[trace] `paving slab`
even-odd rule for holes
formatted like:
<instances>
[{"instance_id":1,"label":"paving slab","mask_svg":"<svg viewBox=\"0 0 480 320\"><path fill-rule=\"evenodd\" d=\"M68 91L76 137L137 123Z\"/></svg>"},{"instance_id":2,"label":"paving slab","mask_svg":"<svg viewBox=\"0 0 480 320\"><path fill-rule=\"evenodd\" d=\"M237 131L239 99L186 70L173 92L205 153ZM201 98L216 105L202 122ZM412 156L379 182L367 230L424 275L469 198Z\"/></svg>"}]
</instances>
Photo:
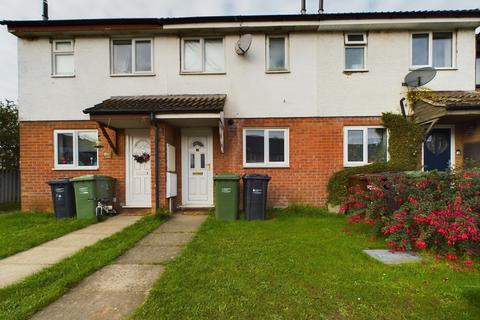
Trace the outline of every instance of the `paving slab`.
<instances>
[{"instance_id":1,"label":"paving slab","mask_svg":"<svg viewBox=\"0 0 480 320\"><path fill-rule=\"evenodd\" d=\"M175 245L173 246L183 245L187 244L193 237L193 233L152 233L147 236L139 242L139 245L146 246L170 246Z\"/></svg>"},{"instance_id":2,"label":"paving slab","mask_svg":"<svg viewBox=\"0 0 480 320\"><path fill-rule=\"evenodd\" d=\"M50 265L55 264L63 259L73 255L83 248L89 246L102 239L106 238L128 226L133 224L141 218L140 216L132 216L120 215L110 218L104 222L88 226L84 228L45 243L7 258L0 260L0 288L7 286L37 272Z\"/></svg>"},{"instance_id":3,"label":"paving slab","mask_svg":"<svg viewBox=\"0 0 480 320\"><path fill-rule=\"evenodd\" d=\"M175 258L207 217L205 216L185 216L181 214L177 214L139 242L111 264L103 268L86 278L66 294L35 315L32 319L39 320L48 320L65 319L74 320L126 319L140 305L144 302L151 288L164 271L164 267L160 263ZM184 230L173 232L170 230Z\"/></svg>"},{"instance_id":4,"label":"paving slab","mask_svg":"<svg viewBox=\"0 0 480 320\"><path fill-rule=\"evenodd\" d=\"M363 250L366 254L379 261L385 264L400 264L405 263L420 262L422 259L418 256L412 253L400 252L390 252L389 250L381 249L374 249L372 250Z\"/></svg>"},{"instance_id":5,"label":"paving slab","mask_svg":"<svg viewBox=\"0 0 480 320\"><path fill-rule=\"evenodd\" d=\"M41 270L50 265L46 264L20 264L16 265L6 264L0 264L0 287L5 286L11 283L13 279L21 279Z\"/></svg>"},{"instance_id":6,"label":"paving slab","mask_svg":"<svg viewBox=\"0 0 480 320\"><path fill-rule=\"evenodd\" d=\"M117 261L118 264L156 264L163 263L170 260L174 259L182 250L182 246L166 246L162 247L156 246L138 246L130 250L120 257Z\"/></svg>"},{"instance_id":7,"label":"paving slab","mask_svg":"<svg viewBox=\"0 0 480 320\"><path fill-rule=\"evenodd\" d=\"M44 247L68 247L81 248L87 245L91 245L105 237L103 233L90 233L82 234L76 233L74 234L69 234L60 238L53 240L43 244Z\"/></svg>"},{"instance_id":8,"label":"paving slab","mask_svg":"<svg viewBox=\"0 0 480 320\"><path fill-rule=\"evenodd\" d=\"M207 216L195 215L184 215L180 217L176 217L172 218L172 222L176 222L171 224L165 224L161 226L156 230L152 233L168 233L195 232L203 222Z\"/></svg>"}]
</instances>

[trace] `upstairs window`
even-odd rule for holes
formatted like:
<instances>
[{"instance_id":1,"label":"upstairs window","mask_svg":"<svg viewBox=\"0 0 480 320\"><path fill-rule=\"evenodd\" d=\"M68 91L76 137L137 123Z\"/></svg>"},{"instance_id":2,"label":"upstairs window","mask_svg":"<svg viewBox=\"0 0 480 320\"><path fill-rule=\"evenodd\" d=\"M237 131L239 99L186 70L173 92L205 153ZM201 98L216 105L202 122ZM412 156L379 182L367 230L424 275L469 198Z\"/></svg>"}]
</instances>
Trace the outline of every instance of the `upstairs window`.
<instances>
[{"instance_id":1,"label":"upstairs window","mask_svg":"<svg viewBox=\"0 0 480 320\"><path fill-rule=\"evenodd\" d=\"M58 169L94 169L98 168L98 154L96 146L98 138L98 134L97 130L54 130L54 148L55 152L54 156L55 162L54 168Z\"/></svg>"},{"instance_id":2,"label":"upstairs window","mask_svg":"<svg viewBox=\"0 0 480 320\"><path fill-rule=\"evenodd\" d=\"M454 37L452 32L424 32L420 33L412 33L411 51L412 55L411 60L412 67L432 67L441 69L444 68L452 68L454 64Z\"/></svg>"},{"instance_id":3,"label":"upstairs window","mask_svg":"<svg viewBox=\"0 0 480 320\"><path fill-rule=\"evenodd\" d=\"M272 72L283 72L288 71L288 36L282 35L274 35L270 36L267 36L266 53L266 67L267 71Z\"/></svg>"},{"instance_id":4,"label":"upstairs window","mask_svg":"<svg viewBox=\"0 0 480 320\"><path fill-rule=\"evenodd\" d=\"M353 71L366 70L366 57L367 35L364 33L349 33L345 35L345 71Z\"/></svg>"},{"instance_id":5,"label":"upstairs window","mask_svg":"<svg viewBox=\"0 0 480 320\"><path fill-rule=\"evenodd\" d=\"M74 40L56 40L52 42L52 75L57 76L73 76L75 72L74 71Z\"/></svg>"},{"instance_id":6,"label":"upstairs window","mask_svg":"<svg viewBox=\"0 0 480 320\"><path fill-rule=\"evenodd\" d=\"M184 73L223 73L225 70L225 60L223 38L184 38L182 41L182 56L181 71Z\"/></svg>"},{"instance_id":7,"label":"upstairs window","mask_svg":"<svg viewBox=\"0 0 480 320\"><path fill-rule=\"evenodd\" d=\"M356 166L376 162L387 162L387 129L382 127L344 127L344 166Z\"/></svg>"},{"instance_id":8,"label":"upstairs window","mask_svg":"<svg viewBox=\"0 0 480 320\"><path fill-rule=\"evenodd\" d=\"M116 40L112 40L111 65L111 73L114 75L147 74L153 73L153 48L151 39L118 39Z\"/></svg>"},{"instance_id":9,"label":"upstairs window","mask_svg":"<svg viewBox=\"0 0 480 320\"><path fill-rule=\"evenodd\" d=\"M244 167L288 167L289 163L289 158L288 129L284 128L271 128L267 129L259 128L249 128L244 130L243 149Z\"/></svg>"}]
</instances>

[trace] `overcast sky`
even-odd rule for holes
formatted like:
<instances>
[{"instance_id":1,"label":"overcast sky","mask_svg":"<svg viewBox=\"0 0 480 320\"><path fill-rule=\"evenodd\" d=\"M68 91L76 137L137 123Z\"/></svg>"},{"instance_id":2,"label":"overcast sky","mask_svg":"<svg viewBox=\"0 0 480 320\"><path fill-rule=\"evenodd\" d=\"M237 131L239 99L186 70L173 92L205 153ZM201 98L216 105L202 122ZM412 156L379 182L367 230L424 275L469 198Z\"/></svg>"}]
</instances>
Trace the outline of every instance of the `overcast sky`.
<instances>
[{"instance_id":1,"label":"overcast sky","mask_svg":"<svg viewBox=\"0 0 480 320\"><path fill-rule=\"evenodd\" d=\"M49 0L49 11L50 19L94 18L119 17L166 17L179 16L261 14L292 13L299 13L300 5L300 0ZM480 7L480 0L325 0L325 12L391 11L408 10L470 9ZM17 71L16 38L8 33L4 26L0 26L0 100L6 99L17 100ZM0 0L0 20L41 19L42 0ZM317 12L318 0L307 0L308 12L313 13Z\"/></svg>"}]
</instances>

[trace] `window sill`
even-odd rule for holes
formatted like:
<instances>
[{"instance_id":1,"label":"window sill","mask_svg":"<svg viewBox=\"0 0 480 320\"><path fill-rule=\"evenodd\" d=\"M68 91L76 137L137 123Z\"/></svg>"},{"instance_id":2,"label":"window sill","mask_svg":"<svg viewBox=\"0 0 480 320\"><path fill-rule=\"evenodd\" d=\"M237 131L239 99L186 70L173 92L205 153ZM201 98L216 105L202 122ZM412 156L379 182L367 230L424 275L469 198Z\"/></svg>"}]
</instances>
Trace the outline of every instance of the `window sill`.
<instances>
[{"instance_id":1,"label":"window sill","mask_svg":"<svg viewBox=\"0 0 480 320\"><path fill-rule=\"evenodd\" d=\"M133 73L131 74L110 74L110 77L152 77L157 75L154 73Z\"/></svg>"},{"instance_id":2,"label":"window sill","mask_svg":"<svg viewBox=\"0 0 480 320\"><path fill-rule=\"evenodd\" d=\"M95 171L99 170L99 169L98 165L97 167L67 167L56 167L52 168L52 171Z\"/></svg>"},{"instance_id":3,"label":"window sill","mask_svg":"<svg viewBox=\"0 0 480 320\"><path fill-rule=\"evenodd\" d=\"M365 163L361 162L363 163L344 163L344 167L347 168L352 167L356 167L365 166L370 164L372 163Z\"/></svg>"},{"instance_id":4,"label":"window sill","mask_svg":"<svg viewBox=\"0 0 480 320\"><path fill-rule=\"evenodd\" d=\"M344 74L361 73L366 73L370 71L367 69L344 69L343 72Z\"/></svg>"},{"instance_id":5,"label":"window sill","mask_svg":"<svg viewBox=\"0 0 480 320\"><path fill-rule=\"evenodd\" d=\"M52 74L51 77L54 78L75 78L75 75L74 74L68 75L56 75Z\"/></svg>"},{"instance_id":6,"label":"window sill","mask_svg":"<svg viewBox=\"0 0 480 320\"><path fill-rule=\"evenodd\" d=\"M289 70L266 70L265 73L268 74L278 74L287 73L291 73L291 71Z\"/></svg>"},{"instance_id":7,"label":"window sill","mask_svg":"<svg viewBox=\"0 0 480 320\"><path fill-rule=\"evenodd\" d=\"M178 74L183 75L226 75L226 72L208 72L194 71L190 72L186 71L182 71Z\"/></svg>"},{"instance_id":8,"label":"window sill","mask_svg":"<svg viewBox=\"0 0 480 320\"><path fill-rule=\"evenodd\" d=\"M275 165L269 164L263 165L265 164L259 165L244 164L243 167L243 168L248 169L256 168L257 169L288 169L291 167L287 164L288 165Z\"/></svg>"},{"instance_id":9,"label":"window sill","mask_svg":"<svg viewBox=\"0 0 480 320\"><path fill-rule=\"evenodd\" d=\"M434 68L430 66L420 66L416 67L412 66L408 69L411 71L415 71L422 68L432 68L436 70L437 71L456 71L459 69L455 67L443 68Z\"/></svg>"}]
</instances>

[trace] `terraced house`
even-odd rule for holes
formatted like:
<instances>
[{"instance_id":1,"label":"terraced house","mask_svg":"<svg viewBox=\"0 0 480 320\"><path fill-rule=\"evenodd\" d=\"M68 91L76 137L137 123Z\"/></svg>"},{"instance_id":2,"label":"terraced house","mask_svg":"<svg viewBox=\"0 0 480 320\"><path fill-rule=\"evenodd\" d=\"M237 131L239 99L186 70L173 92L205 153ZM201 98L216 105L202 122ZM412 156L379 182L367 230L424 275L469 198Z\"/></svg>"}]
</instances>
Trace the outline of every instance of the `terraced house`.
<instances>
[{"instance_id":1,"label":"terraced house","mask_svg":"<svg viewBox=\"0 0 480 320\"><path fill-rule=\"evenodd\" d=\"M90 173L114 176L117 180L116 200L118 208L143 208L147 211L160 207L183 208L205 208L213 206L213 176L219 172L270 174L269 206L282 206L297 202L326 206L326 183L333 172L347 166L355 166L388 159L387 130L380 125L382 112L401 112L400 101L410 89L402 85L406 73L423 66L437 69L436 77L426 86L432 91L432 97L406 109L418 122L431 127L424 149L423 162L425 170L442 170L461 165L465 157L480 158L480 97L475 92L477 55L475 30L480 24L480 10L460 11L397 12L167 18L22 21L4 21L10 32L18 37L19 77L19 107L21 123L21 174L22 208L26 210L51 208L48 179Z\"/></svg>"}]
</instances>

